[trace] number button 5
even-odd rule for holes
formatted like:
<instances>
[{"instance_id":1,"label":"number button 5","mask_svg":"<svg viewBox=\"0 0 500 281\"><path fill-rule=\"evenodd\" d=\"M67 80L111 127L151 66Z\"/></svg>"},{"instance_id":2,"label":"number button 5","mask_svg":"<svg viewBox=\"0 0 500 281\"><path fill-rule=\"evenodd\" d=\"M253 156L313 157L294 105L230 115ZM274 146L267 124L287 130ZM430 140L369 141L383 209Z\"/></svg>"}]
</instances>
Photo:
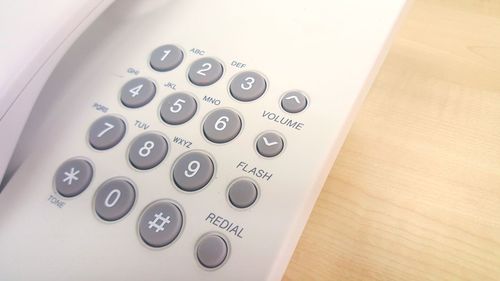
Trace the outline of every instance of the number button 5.
<instances>
[{"instance_id":1,"label":"number button 5","mask_svg":"<svg viewBox=\"0 0 500 281\"><path fill-rule=\"evenodd\" d=\"M188 76L189 80L194 84L198 86L207 86L213 84L218 81L221 77L223 73L223 68L222 64L213 58L201 58L192 63L189 69Z\"/></svg>"},{"instance_id":2,"label":"number button 5","mask_svg":"<svg viewBox=\"0 0 500 281\"><path fill-rule=\"evenodd\" d=\"M230 92L232 96L236 99L240 101L246 102L255 100L259 98L263 95L266 90L267 84L265 78L261 75L255 72L250 71L246 71L239 74L231 81L230 86Z\"/></svg>"},{"instance_id":3,"label":"number button 5","mask_svg":"<svg viewBox=\"0 0 500 281\"><path fill-rule=\"evenodd\" d=\"M168 124L173 125L179 125L184 123L188 121L195 115L197 108L197 102L192 96L185 93L174 93L165 98L160 108L160 115L163 121Z\"/></svg>"},{"instance_id":4,"label":"number button 5","mask_svg":"<svg viewBox=\"0 0 500 281\"><path fill-rule=\"evenodd\" d=\"M206 138L212 142L217 143L225 143L230 141L234 139L239 133L241 131L242 123L240 116L235 112L229 109L218 109L209 114L206 118L203 125L203 131Z\"/></svg>"},{"instance_id":5,"label":"number button 5","mask_svg":"<svg viewBox=\"0 0 500 281\"><path fill-rule=\"evenodd\" d=\"M133 140L131 146L129 150L129 160L132 165L136 168L140 170L145 170L153 168L163 161L167 154L168 150L168 144L164 137L158 134L154 133L147 133L140 135Z\"/></svg>"},{"instance_id":6,"label":"number button 5","mask_svg":"<svg viewBox=\"0 0 500 281\"><path fill-rule=\"evenodd\" d=\"M182 190L192 192L200 189L207 185L213 176L214 172L214 165L212 159L204 153L200 152L190 152L185 154L178 159L174 165L173 172L173 179L176 185Z\"/></svg>"},{"instance_id":7,"label":"number button 5","mask_svg":"<svg viewBox=\"0 0 500 281\"><path fill-rule=\"evenodd\" d=\"M135 201L135 191L133 186L129 181L122 179L111 179L101 185L96 192L95 199L95 211L100 218L106 221L115 221L120 219L126 215L131 209Z\"/></svg>"},{"instance_id":8,"label":"number button 5","mask_svg":"<svg viewBox=\"0 0 500 281\"><path fill-rule=\"evenodd\" d=\"M126 127L125 122L121 119L114 116L108 115L100 118L93 122L89 130L88 136L90 145L94 148L98 150L104 150L109 149L113 147L119 143L125 135Z\"/></svg>"}]
</instances>

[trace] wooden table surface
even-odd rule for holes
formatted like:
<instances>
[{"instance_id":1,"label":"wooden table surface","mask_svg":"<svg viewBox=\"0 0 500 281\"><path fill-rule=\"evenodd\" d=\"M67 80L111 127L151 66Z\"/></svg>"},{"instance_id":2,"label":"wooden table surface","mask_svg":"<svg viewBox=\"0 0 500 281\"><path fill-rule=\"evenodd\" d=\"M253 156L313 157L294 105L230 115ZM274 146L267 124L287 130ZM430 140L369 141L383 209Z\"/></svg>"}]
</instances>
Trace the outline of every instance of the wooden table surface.
<instances>
[{"instance_id":1,"label":"wooden table surface","mask_svg":"<svg viewBox=\"0 0 500 281\"><path fill-rule=\"evenodd\" d=\"M393 46L355 122L330 174L283 280L500 280L500 0L415 0L395 39Z\"/></svg>"}]
</instances>

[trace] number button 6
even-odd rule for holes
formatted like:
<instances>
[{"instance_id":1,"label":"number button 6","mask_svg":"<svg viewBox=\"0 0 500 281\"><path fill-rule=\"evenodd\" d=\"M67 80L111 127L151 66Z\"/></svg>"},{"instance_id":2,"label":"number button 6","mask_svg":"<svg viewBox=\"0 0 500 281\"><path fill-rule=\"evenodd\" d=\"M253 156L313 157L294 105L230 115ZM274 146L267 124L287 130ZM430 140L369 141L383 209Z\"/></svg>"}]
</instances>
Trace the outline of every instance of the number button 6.
<instances>
[{"instance_id":1,"label":"number button 6","mask_svg":"<svg viewBox=\"0 0 500 281\"><path fill-rule=\"evenodd\" d=\"M168 150L168 144L164 137L158 134L154 133L147 133L140 135L133 140L131 146L129 150L129 160L132 165L136 168L140 170L145 170L153 168L163 161L167 154Z\"/></svg>"},{"instance_id":2,"label":"number button 6","mask_svg":"<svg viewBox=\"0 0 500 281\"><path fill-rule=\"evenodd\" d=\"M185 123L191 119L195 115L197 108L197 103L195 99L190 95L185 93L174 93L165 98L160 108L160 116L164 122L170 125L179 125Z\"/></svg>"},{"instance_id":3,"label":"number button 6","mask_svg":"<svg viewBox=\"0 0 500 281\"><path fill-rule=\"evenodd\" d=\"M189 152L182 156L175 162L173 170L173 179L177 187L188 192L196 191L206 186L212 178L214 173L214 165L212 159L207 154L200 152Z\"/></svg>"},{"instance_id":4,"label":"number button 6","mask_svg":"<svg viewBox=\"0 0 500 281\"><path fill-rule=\"evenodd\" d=\"M203 131L206 138L212 142L217 143L225 143L230 141L234 139L239 133L241 131L242 123L240 116L235 112L229 109L218 109L209 114L206 118L203 125Z\"/></svg>"}]
</instances>

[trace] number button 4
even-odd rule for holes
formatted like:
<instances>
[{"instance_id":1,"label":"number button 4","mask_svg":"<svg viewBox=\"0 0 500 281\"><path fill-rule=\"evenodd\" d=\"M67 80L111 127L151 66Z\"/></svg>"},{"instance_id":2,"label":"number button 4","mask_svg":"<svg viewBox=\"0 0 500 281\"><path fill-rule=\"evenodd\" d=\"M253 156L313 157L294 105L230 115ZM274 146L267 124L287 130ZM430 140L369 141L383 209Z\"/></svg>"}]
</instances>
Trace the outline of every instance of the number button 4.
<instances>
[{"instance_id":1,"label":"number button 4","mask_svg":"<svg viewBox=\"0 0 500 281\"><path fill-rule=\"evenodd\" d=\"M195 99L190 95L185 93L174 93L165 98L160 108L160 115L163 121L168 124L173 125L179 125L185 123L191 119L195 115L197 108L197 103Z\"/></svg>"},{"instance_id":2,"label":"number button 4","mask_svg":"<svg viewBox=\"0 0 500 281\"><path fill-rule=\"evenodd\" d=\"M136 78L129 81L122 87L121 92L120 98L122 103L127 107L132 108L136 108L141 107L145 105L151 101L154 97L156 92L156 87L154 83L150 80L145 78Z\"/></svg>"},{"instance_id":3,"label":"number button 4","mask_svg":"<svg viewBox=\"0 0 500 281\"><path fill-rule=\"evenodd\" d=\"M239 133L241 131L242 123L240 116L235 112L229 109L219 109L208 114L203 124L203 131L206 138L212 142L217 143L225 143L230 141L234 139Z\"/></svg>"},{"instance_id":4,"label":"number button 4","mask_svg":"<svg viewBox=\"0 0 500 281\"><path fill-rule=\"evenodd\" d=\"M265 78L261 75L255 72L250 71L246 71L239 74L231 81L230 86L230 92L232 96L236 99L240 101L246 102L255 100L259 98L263 95L266 90L267 84Z\"/></svg>"},{"instance_id":5,"label":"number button 4","mask_svg":"<svg viewBox=\"0 0 500 281\"><path fill-rule=\"evenodd\" d=\"M188 74L189 80L194 84L198 86L206 86L211 85L218 81L221 77L223 73L223 67L221 63L213 58L201 58L192 63L189 69Z\"/></svg>"},{"instance_id":6,"label":"number button 4","mask_svg":"<svg viewBox=\"0 0 500 281\"><path fill-rule=\"evenodd\" d=\"M126 127L125 122L121 119L114 116L108 115L100 118L93 122L89 130L88 136L90 145L94 148L98 150L104 150L109 149L113 147L119 143L125 135Z\"/></svg>"},{"instance_id":7,"label":"number button 4","mask_svg":"<svg viewBox=\"0 0 500 281\"><path fill-rule=\"evenodd\" d=\"M145 170L153 168L163 161L167 154L168 150L168 144L164 137L158 134L154 133L147 133L140 135L133 140L131 146L129 150L129 160L132 165L136 168L140 170Z\"/></svg>"}]
</instances>

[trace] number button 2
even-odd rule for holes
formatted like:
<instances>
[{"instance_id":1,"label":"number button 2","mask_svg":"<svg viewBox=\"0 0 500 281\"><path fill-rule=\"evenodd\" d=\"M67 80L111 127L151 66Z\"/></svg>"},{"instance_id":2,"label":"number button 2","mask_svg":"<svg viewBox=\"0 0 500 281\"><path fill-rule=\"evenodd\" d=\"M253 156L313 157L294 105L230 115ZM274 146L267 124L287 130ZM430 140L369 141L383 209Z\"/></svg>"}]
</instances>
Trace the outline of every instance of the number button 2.
<instances>
[{"instance_id":1,"label":"number button 2","mask_svg":"<svg viewBox=\"0 0 500 281\"><path fill-rule=\"evenodd\" d=\"M196 191L206 186L212 178L214 173L214 165L212 159L207 154L200 152L190 152L183 155L175 162L173 170L173 179L177 187L188 192Z\"/></svg>"},{"instance_id":2,"label":"number button 2","mask_svg":"<svg viewBox=\"0 0 500 281\"><path fill-rule=\"evenodd\" d=\"M230 86L230 92L232 96L236 99L240 101L246 102L255 100L261 97L264 93L266 91L267 85L265 78L261 75L256 72L251 71L247 71L239 74L231 81Z\"/></svg>"},{"instance_id":3,"label":"number button 2","mask_svg":"<svg viewBox=\"0 0 500 281\"><path fill-rule=\"evenodd\" d=\"M88 136L90 145L94 148L98 150L104 150L109 149L113 147L119 143L125 135L126 127L125 122L121 119L114 116L108 115L100 118L93 122L89 130Z\"/></svg>"},{"instance_id":4,"label":"number button 2","mask_svg":"<svg viewBox=\"0 0 500 281\"><path fill-rule=\"evenodd\" d=\"M206 118L203 125L203 131L206 138L212 142L217 143L225 143L230 141L234 139L239 133L241 131L242 123L240 116L232 110L228 109L218 109L209 114Z\"/></svg>"},{"instance_id":5,"label":"number button 2","mask_svg":"<svg viewBox=\"0 0 500 281\"><path fill-rule=\"evenodd\" d=\"M140 170L145 170L153 168L163 161L167 154L168 150L168 144L164 137L158 134L154 133L147 133L140 135L133 140L131 146L129 150L129 160L132 165L136 168Z\"/></svg>"},{"instance_id":6,"label":"number button 2","mask_svg":"<svg viewBox=\"0 0 500 281\"><path fill-rule=\"evenodd\" d=\"M189 69L188 76L190 81L194 84L198 86L206 86L211 85L218 81L221 77L223 73L223 67L221 63L213 58L201 58L192 63Z\"/></svg>"},{"instance_id":7,"label":"number button 2","mask_svg":"<svg viewBox=\"0 0 500 281\"><path fill-rule=\"evenodd\" d=\"M190 95L185 93L174 93L165 98L160 108L160 116L164 122L170 125L179 125L185 123L191 119L195 115L197 108L197 103L195 99Z\"/></svg>"},{"instance_id":8,"label":"number button 2","mask_svg":"<svg viewBox=\"0 0 500 281\"><path fill-rule=\"evenodd\" d=\"M132 184L128 181L123 179L115 178L105 182L100 186L96 192L94 204L96 213L100 218L106 221L115 221L120 219L126 215L131 209L135 201L135 190Z\"/></svg>"}]
</instances>

